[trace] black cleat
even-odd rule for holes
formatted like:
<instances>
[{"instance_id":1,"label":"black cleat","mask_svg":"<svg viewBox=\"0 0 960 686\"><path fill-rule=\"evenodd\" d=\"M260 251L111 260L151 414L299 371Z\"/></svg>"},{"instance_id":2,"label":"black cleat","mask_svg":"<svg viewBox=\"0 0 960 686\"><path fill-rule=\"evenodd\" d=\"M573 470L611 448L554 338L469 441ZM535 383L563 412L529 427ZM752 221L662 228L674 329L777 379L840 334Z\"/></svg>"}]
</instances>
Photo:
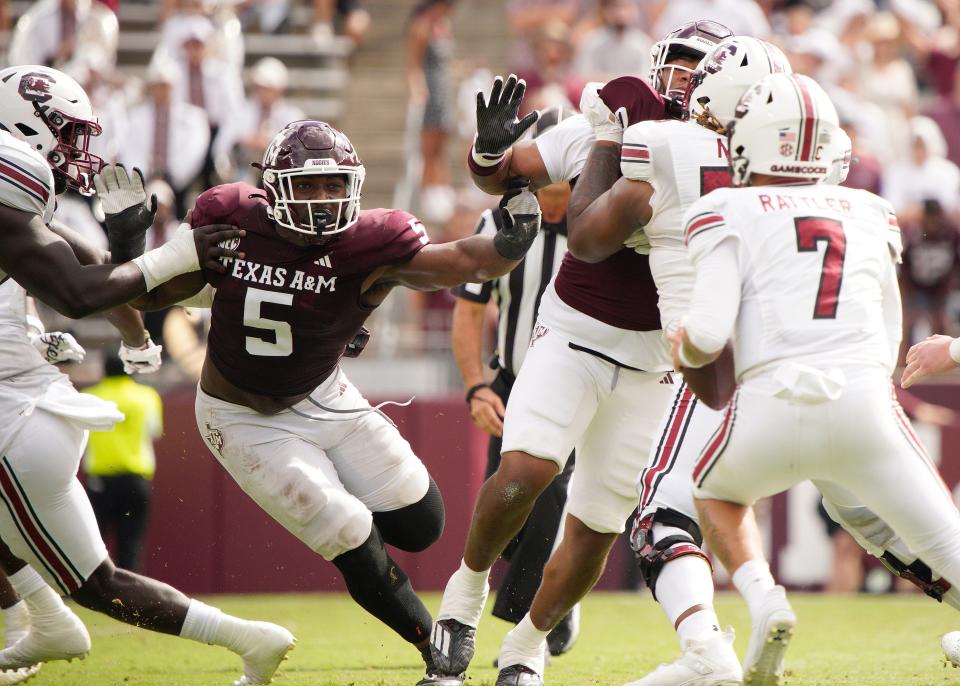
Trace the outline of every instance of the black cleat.
<instances>
[{"instance_id":1,"label":"black cleat","mask_svg":"<svg viewBox=\"0 0 960 686\"><path fill-rule=\"evenodd\" d=\"M466 676L462 673L458 675L445 675L438 672L434 664L429 646L425 646L421 651L421 654L426 666L426 672L423 678L417 682L416 686L463 686Z\"/></svg>"},{"instance_id":2,"label":"black cleat","mask_svg":"<svg viewBox=\"0 0 960 686\"><path fill-rule=\"evenodd\" d=\"M500 670L495 686L544 686L544 682L541 676L534 671L523 665L512 665Z\"/></svg>"},{"instance_id":3,"label":"black cleat","mask_svg":"<svg viewBox=\"0 0 960 686\"><path fill-rule=\"evenodd\" d=\"M466 670L474 654L476 629L453 619L443 619L435 622L431 633L430 646L431 660L437 675L462 675Z\"/></svg>"},{"instance_id":4,"label":"black cleat","mask_svg":"<svg viewBox=\"0 0 960 686\"><path fill-rule=\"evenodd\" d=\"M554 656L558 656L572 649L580 634L580 608L578 604L561 620L555 628L548 633L546 640L550 655Z\"/></svg>"}]
</instances>

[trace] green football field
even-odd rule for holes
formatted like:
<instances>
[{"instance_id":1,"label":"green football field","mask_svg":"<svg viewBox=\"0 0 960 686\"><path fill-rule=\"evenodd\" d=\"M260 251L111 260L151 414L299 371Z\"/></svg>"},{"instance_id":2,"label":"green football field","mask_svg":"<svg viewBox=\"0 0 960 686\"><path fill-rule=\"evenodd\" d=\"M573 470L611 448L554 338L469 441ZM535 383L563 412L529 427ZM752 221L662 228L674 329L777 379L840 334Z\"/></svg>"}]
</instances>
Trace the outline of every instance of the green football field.
<instances>
[{"instance_id":1,"label":"green football field","mask_svg":"<svg viewBox=\"0 0 960 686\"><path fill-rule=\"evenodd\" d=\"M798 631L787 658L788 685L960 685L960 671L944 666L938 639L946 631L960 628L960 615L920 595L842 597L794 594L791 599L799 617ZM418 653L356 607L346 595L291 595L227 596L204 599L225 610L245 617L271 620L289 627L298 638L298 644L273 681L278 686L414 685L423 672ZM66 686L229 686L240 673L238 658L223 649L141 631L81 610L93 637L93 651L84 662L46 664L31 684ZM658 606L645 594L595 593L584 603L582 636L573 651L555 660L547 671L547 684L575 686L599 684L619 686L641 676L661 662L672 660L679 654L676 640ZM491 663L508 625L487 615L478 631L478 649L467 683L473 686L493 685L497 673ZM737 628L737 654L745 652L749 629L745 606L735 594L720 594L717 603L720 618ZM439 597L432 593L426 600L433 611Z\"/></svg>"}]
</instances>

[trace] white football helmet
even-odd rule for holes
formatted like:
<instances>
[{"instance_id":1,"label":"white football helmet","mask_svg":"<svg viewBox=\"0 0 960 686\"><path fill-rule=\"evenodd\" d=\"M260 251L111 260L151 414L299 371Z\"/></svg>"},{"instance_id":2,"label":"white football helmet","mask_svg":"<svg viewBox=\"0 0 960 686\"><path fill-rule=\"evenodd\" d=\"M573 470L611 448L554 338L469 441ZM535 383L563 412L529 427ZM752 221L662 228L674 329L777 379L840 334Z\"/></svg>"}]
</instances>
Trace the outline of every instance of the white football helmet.
<instances>
[{"instance_id":1,"label":"white football helmet","mask_svg":"<svg viewBox=\"0 0 960 686\"><path fill-rule=\"evenodd\" d=\"M852 142L848 134L842 128L838 128L837 141L835 151L835 157L833 160L830 173L823 179L822 183L830 185L841 185L846 179L849 173L852 160Z\"/></svg>"},{"instance_id":2,"label":"white football helmet","mask_svg":"<svg viewBox=\"0 0 960 686\"><path fill-rule=\"evenodd\" d=\"M680 97L684 93L665 93L666 85L671 83L673 71L677 70L691 73L695 70L667 63L682 56L698 61L719 42L733 35L727 27L715 21L696 21L684 24L672 31L663 39L654 44L651 49L651 66L649 81L656 91L666 97Z\"/></svg>"},{"instance_id":3,"label":"white football helmet","mask_svg":"<svg viewBox=\"0 0 960 686\"><path fill-rule=\"evenodd\" d=\"M707 53L688 83L684 101L690 117L699 124L721 134L726 134L726 124L733 119L738 101L748 88L767 75L774 73L793 73L788 60L781 50L768 42L748 36L737 36L724 40Z\"/></svg>"},{"instance_id":4,"label":"white football helmet","mask_svg":"<svg viewBox=\"0 0 960 686\"><path fill-rule=\"evenodd\" d=\"M815 81L804 75L779 73L767 76L750 88L739 101L733 120L727 125L734 186L746 186L752 173L819 181L828 177L837 154L840 138L837 112L829 97Z\"/></svg>"},{"instance_id":5,"label":"white football helmet","mask_svg":"<svg viewBox=\"0 0 960 686\"><path fill-rule=\"evenodd\" d=\"M28 144L45 158L53 170L58 193L71 186L88 195L93 193L92 176L100 171L104 163L101 158L89 152L90 139L102 133L87 94L75 80L61 71L39 65L22 65L0 69L0 126L12 135Z\"/></svg>"}]
</instances>

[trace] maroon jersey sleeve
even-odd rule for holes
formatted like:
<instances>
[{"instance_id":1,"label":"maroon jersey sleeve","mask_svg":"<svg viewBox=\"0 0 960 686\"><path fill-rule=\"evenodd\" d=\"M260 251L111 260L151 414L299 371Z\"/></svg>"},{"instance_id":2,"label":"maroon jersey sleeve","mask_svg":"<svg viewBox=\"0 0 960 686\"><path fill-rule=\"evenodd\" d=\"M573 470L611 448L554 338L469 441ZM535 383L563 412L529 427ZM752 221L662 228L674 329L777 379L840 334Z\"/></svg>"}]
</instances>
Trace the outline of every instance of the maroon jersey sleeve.
<instances>
[{"instance_id":1,"label":"maroon jersey sleeve","mask_svg":"<svg viewBox=\"0 0 960 686\"><path fill-rule=\"evenodd\" d=\"M362 212L357 224L350 230L351 236L346 234L334 244L333 257L339 253L347 259L354 270L369 272L378 267L408 260L430 242L422 222L406 211L393 209L375 209Z\"/></svg>"},{"instance_id":2,"label":"maroon jersey sleeve","mask_svg":"<svg viewBox=\"0 0 960 686\"><path fill-rule=\"evenodd\" d=\"M244 193L243 191L257 190L246 184L234 183L214 187L202 193L197 199L192 211L190 224L192 228L219 223L227 223L241 206L241 198L246 199L250 192Z\"/></svg>"}]
</instances>

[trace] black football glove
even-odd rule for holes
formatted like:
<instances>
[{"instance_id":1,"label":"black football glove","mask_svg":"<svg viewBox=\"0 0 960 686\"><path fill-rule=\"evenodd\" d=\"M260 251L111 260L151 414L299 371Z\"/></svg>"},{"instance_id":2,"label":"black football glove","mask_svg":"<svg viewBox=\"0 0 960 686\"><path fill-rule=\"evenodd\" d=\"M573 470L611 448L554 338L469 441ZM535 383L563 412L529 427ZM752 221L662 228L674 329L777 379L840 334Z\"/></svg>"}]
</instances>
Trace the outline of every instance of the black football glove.
<instances>
[{"instance_id":1,"label":"black football glove","mask_svg":"<svg viewBox=\"0 0 960 686\"><path fill-rule=\"evenodd\" d=\"M476 153L483 155L497 156L502 154L526 132L539 119L539 112L534 111L528 114L521 120L517 119L521 102L526 88L526 83L512 74L507 79L505 85L502 76L496 76L488 101L485 101L483 92L477 92L477 107L476 111L477 135L474 145Z\"/></svg>"},{"instance_id":2,"label":"black football glove","mask_svg":"<svg viewBox=\"0 0 960 686\"><path fill-rule=\"evenodd\" d=\"M525 178L516 178L511 181L510 185L493 214L498 231L493 240L495 249L502 257L512 260L522 259L538 234L541 222L541 212L536 196L528 188L529 180Z\"/></svg>"},{"instance_id":3,"label":"black football glove","mask_svg":"<svg viewBox=\"0 0 960 686\"><path fill-rule=\"evenodd\" d=\"M145 233L153 223L157 210L157 196L152 194L148 204L144 187L143 176L140 170L134 167L132 175L128 175L127 171L123 165L111 164L106 166L92 179L104 211L112 262L117 264L126 262L143 254L145 247Z\"/></svg>"}]
</instances>

